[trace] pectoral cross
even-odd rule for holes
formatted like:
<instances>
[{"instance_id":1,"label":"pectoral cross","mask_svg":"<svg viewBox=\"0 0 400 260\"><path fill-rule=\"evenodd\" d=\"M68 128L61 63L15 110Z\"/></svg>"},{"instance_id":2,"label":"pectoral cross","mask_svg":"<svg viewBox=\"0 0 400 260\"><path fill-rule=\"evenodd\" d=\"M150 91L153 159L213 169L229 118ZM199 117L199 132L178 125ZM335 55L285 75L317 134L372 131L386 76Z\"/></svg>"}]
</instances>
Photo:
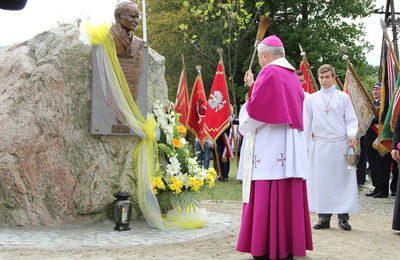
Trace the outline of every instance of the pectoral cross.
<instances>
[{"instance_id":1,"label":"pectoral cross","mask_svg":"<svg viewBox=\"0 0 400 260\"><path fill-rule=\"evenodd\" d=\"M280 153L281 157L282 158L277 158L277 161L278 163L281 162L281 165L279 165L283 167L284 165L284 163L286 159L286 157L284 157L284 153Z\"/></svg>"},{"instance_id":2,"label":"pectoral cross","mask_svg":"<svg viewBox=\"0 0 400 260\"><path fill-rule=\"evenodd\" d=\"M254 159L253 162L254 168L257 168L257 163L260 163L260 159L257 160L257 155L254 155Z\"/></svg>"}]
</instances>

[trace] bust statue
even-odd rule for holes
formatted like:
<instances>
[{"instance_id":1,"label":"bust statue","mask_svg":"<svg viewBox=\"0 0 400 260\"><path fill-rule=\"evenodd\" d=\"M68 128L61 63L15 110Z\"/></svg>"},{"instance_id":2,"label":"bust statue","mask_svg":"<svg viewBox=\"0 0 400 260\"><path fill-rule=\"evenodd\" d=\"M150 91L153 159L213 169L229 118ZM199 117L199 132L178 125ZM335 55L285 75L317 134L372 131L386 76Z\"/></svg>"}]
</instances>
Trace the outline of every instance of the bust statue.
<instances>
[{"instance_id":1,"label":"bust statue","mask_svg":"<svg viewBox=\"0 0 400 260\"><path fill-rule=\"evenodd\" d=\"M114 11L115 23L111 26L110 33L114 42L116 52L115 53L129 88L131 96L143 115L146 115L147 105L147 79L148 67L147 69L148 45L143 40L135 36L134 32L138 25L139 13L139 7L134 3L129 1L125 1L117 4ZM131 132L128 126L126 117L120 109L116 101L111 87L106 79L104 85L101 84L101 70L92 70L92 102L91 125L91 132L94 134L130 134ZM93 55L92 60L94 69L98 66L98 62Z\"/></svg>"},{"instance_id":2,"label":"bust statue","mask_svg":"<svg viewBox=\"0 0 400 260\"><path fill-rule=\"evenodd\" d=\"M114 13L116 23L111 27L111 31L115 44L118 59L123 71L133 98L135 102L138 96L140 75L142 70L142 46L143 40L134 35L134 31L137 27L139 16L139 10L136 4L132 2L121 2L116 7Z\"/></svg>"}]
</instances>

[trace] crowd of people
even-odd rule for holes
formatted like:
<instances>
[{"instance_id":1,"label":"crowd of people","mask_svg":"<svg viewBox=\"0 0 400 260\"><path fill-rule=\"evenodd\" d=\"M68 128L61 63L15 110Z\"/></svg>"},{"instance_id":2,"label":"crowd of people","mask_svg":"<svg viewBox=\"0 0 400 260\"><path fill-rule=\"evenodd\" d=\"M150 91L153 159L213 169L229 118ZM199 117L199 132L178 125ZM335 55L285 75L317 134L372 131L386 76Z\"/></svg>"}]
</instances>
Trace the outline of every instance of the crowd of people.
<instances>
[{"instance_id":1,"label":"crowd of people","mask_svg":"<svg viewBox=\"0 0 400 260\"><path fill-rule=\"evenodd\" d=\"M262 68L256 80L250 69L244 77L245 84L250 87L245 103L240 109L238 131L243 138L240 153L237 178L242 182L243 210L241 227L237 247L237 251L250 253L254 259L291 259L295 256L306 256L306 250L313 250L312 235L309 211L318 213L318 221L312 227L319 230L330 228L332 214L338 214L338 228L348 231L352 230L349 213L358 213L360 209L358 198L359 189L363 189L368 175L371 179L374 190L365 194L373 199L383 198L397 195L394 212L393 229L400 230L400 198L398 190L398 163L400 159L400 120L397 120L393 140L393 149L391 153L378 152L374 144L377 137L376 125L379 118L374 119L365 136L357 140L358 120L349 95L337 89L335 80L336 74L333 66L326 64L318 68L318 80L322 89L312 94L304 93L302 86L304 79L301 71L297 71L285 58L284 43L276 36L269 36L257 46L259 63ZM199 154L198 159L205 167L209 166L210 153L215 144L206 143L203 150L197 142L196 149ZM357 169L349 166L344 155L358 145L361 149ZM229 160L223 160L220 155L225 147L223 139L217 152L221 165L222 177L221 181L226 181L229 171ZM378 110L380 103L381 82L376 82L373 87L374 104ZM389 186L390 174L394 174ZM228 161L228 166L223 165Z\"/></svg>"}]
</instances>

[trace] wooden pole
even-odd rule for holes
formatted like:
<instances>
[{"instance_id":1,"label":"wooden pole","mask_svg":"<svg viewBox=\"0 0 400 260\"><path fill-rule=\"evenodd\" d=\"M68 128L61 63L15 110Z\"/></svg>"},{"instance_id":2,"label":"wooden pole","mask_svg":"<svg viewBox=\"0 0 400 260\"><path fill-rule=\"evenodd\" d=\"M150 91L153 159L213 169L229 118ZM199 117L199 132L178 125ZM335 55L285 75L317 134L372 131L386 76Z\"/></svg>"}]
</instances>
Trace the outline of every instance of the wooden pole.
<instances>
[{"instance_id":1,"label":"wooden pole","mask_svg":"<svg viewBox=\"0 0 400 260\"><path fill-rule=\"evenodd\" d=\"M213 159L215 163L216 161L218 173L220 180L221 182L222 180L222 175L219 159L217 148L217 144L215 143L214 142L214 146Z\"/></svg>"},{"instance_id":2,"label":"wooden pole","mask_svg":"<svg viewBox=\"0 0 400 260\"><path fill-rule=\"evenodd\" d=\"M335 79L336 82L341 91L343 91L343 89L344 89L342 84L339 78L336 76Z\"/></svg>"}]
</instances>

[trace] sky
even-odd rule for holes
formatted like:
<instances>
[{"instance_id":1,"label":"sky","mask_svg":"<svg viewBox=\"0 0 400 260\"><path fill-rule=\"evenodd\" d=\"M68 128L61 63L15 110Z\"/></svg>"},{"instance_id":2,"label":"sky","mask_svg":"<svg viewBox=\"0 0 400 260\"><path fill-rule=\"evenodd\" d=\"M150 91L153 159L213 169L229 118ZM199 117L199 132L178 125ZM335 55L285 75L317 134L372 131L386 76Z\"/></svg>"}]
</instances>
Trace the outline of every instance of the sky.
<instances>
[{"instance_id":1,"label":"sky","mask_svg":"<svg viewBox=\"0 0 400 260\"><path fill-rule=\"evenodd\" d=\"M66 1L54 0L27 0L27 4L23 10L17 11L0 10L0 47L29 39L44 31L57 26L57 22L67 22L72 21L78 18L90 18L90 20L98 23L108 21L114 21L113 11L118 0L70 0ZM384 15L373 14L370 17L360 20L366 24L366 38L375 48L367 54L367 62L373 65L379 65L382 35L382 30L380 26L380 18L384 19ZM376 0L377 7L385 6L387 0ZM390 37L392 37L391 31L388 31Z\"/></svg>"}]
</instances>

